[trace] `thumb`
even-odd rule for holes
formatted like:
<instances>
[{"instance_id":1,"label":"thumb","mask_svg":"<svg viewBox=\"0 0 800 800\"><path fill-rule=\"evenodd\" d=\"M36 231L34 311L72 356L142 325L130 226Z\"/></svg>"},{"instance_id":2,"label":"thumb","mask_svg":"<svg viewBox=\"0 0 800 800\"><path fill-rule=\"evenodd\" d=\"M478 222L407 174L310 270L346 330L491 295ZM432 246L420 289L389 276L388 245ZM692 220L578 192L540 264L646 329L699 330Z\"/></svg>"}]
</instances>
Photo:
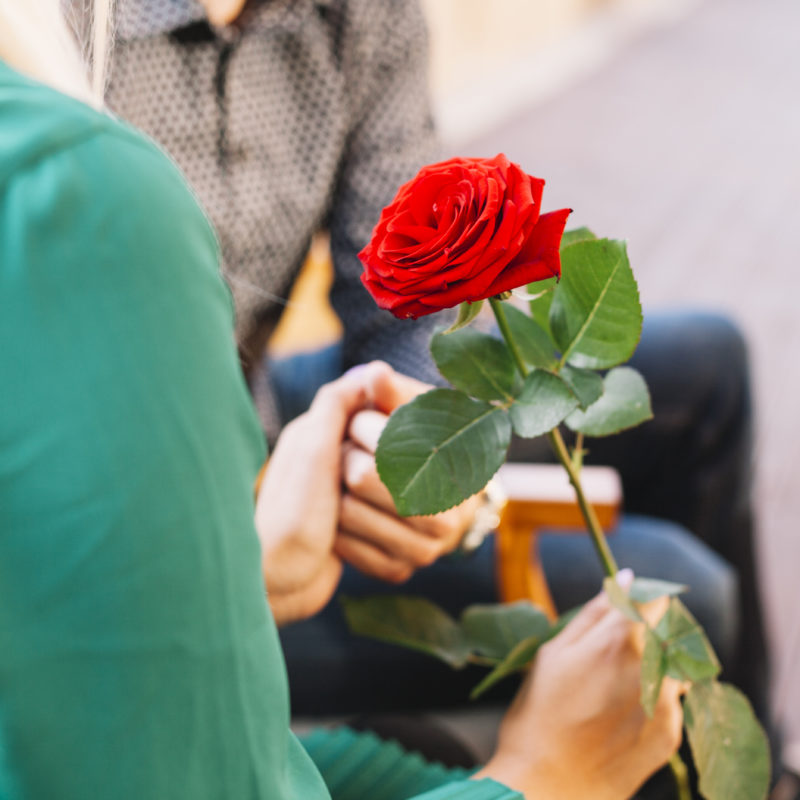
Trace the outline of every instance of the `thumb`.
<instances>
[{"instance_id":1,"label":"thumb","mask_svg":"<svg viewBox=\"0 0 800 800\"><path fill-rule=\"evenodd\" d=\"M358 411L370 406L370 392L366 384L355 375L346 374L336 380L322 386L317 392L309 409L308 417L324 427L328 431L328 435L333 434L340 439L344 437L345 430L352 416Z\"/></svg>"},{"instance_id":2,"label":"thumb","mask_svg":"<svg viewBox=\"0 0 800 800\"><path fill-rule=\"evenodd\" d=\"M358 366L346 373L363 381L370 399L374 408L388 415L398 407L410 401L419 395L433 388L428 384L397 372L385 362L374 361L367 364Z\"/></svg>"}]
</instances>

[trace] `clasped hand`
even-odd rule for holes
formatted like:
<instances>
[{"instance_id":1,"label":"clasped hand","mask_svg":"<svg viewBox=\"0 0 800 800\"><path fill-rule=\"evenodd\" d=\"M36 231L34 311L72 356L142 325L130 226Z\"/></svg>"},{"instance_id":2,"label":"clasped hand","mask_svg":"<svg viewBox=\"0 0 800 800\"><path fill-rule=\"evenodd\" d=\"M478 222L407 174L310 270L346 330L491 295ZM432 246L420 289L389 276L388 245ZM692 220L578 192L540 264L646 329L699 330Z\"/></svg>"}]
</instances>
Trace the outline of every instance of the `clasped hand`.
<instances>
[{"instance_id":1,"label":"clasped hand","mask_svg":"<svg viewBox=\"0 0 800 800\"><path fill-rule=\"evenodd\" d=\"M273 613L279 625L307 618L326 605L338 585L344 561L374 577L397 584L408 579L416 569L428 565L457 546L473 518L479 500L472 498L442 514L426 517L399 517L389 492L379 479L373 454L388 413L431 387L395 372L385 363L373 362L350 372L319 390L309 410L285 426L272 455L256 503L256 525L262 545L262 566Z\"/></svg>"}]
</instances>

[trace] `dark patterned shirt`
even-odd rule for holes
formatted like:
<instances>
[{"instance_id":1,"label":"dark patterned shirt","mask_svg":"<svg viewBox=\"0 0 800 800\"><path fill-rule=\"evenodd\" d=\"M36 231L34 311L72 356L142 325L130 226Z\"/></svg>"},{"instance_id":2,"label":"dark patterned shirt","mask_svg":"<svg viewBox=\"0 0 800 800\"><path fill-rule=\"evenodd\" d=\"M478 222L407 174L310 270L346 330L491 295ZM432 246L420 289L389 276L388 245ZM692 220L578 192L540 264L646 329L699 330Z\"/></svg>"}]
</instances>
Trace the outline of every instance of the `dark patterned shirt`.
<instances>
[{"instance_id":1,"label":"dark patterned shirt","mask_svg":"<svg viewBox=\"0 0 800 800\"><path fill-rule=\"evenodd\" d=\"M273 0L250 2L235 26L213 30L195 0L118 0L118 32L109 97L111 108L158 140L182 168L219 231L225 272L235 298L240 342L274 326L316 230L329 228L335 276L330 300L344 323L344 366L380 357L404 372L432 380L435 374L427 356L427 340L435 320L399 321L377 308L360 283L361 265L357 258L384 206L422 164L435 159L436 147L427 89L427 40L424 20L416 0ZM269 416L268 402L260 398L262 417Z\"/></svg>"}]
</instances>

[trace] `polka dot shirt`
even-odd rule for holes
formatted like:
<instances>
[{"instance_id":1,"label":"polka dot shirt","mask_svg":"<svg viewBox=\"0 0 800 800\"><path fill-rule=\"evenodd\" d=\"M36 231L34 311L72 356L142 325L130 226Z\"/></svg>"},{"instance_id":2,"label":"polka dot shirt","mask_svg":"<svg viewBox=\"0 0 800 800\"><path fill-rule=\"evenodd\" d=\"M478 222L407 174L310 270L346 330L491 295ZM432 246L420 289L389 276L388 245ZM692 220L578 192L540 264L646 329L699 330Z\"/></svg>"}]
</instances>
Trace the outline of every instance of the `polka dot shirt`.
<instances>
[{"instance_id":1,"label":"polka dot shirt","mask_svg":"<svg viewBox=\"0 0 800 800\"><path fill-rule=\"evenodd\" d=\"M397 188L437 155L427 89L427 39L423 17L415 0L252 0L234 26L212 29L195 0L118 0L116 45L108 101L113 110L154 137L180 165L218 230L225 272L235 300L239 341L274 326L316 230L329 229L335 274L331 300L344 325L344 367L380 357L404 372L433 381L436 373L427 355L427 340L439 314L415 322L401 321L378 309L361 284L358 253L368 239L383 206L390 202ZM257 399L267 431L275 433L274 403L264 396Z\"/></svg>"}]
</instances>

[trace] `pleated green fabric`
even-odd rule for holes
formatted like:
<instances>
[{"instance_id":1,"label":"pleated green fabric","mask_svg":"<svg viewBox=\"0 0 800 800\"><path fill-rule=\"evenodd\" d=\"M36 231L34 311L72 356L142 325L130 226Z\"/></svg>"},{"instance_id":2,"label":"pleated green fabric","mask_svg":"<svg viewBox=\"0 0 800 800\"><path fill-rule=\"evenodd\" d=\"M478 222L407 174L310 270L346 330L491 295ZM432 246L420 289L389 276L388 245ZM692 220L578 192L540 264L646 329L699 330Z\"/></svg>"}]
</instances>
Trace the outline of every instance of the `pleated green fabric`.
<instances>
[{"instance_id":1,"label":"pleated green fabric","mask_svg":"<svg viewBox=\"0 0 800 800\"><path fill-rule=\"evenodd\" d=\"M215 236L177 169L156 146L131 129L0 64L0 799L5 800L212 800L327 800L329 793L312 759L290 731L287 682L275 626L266 601L253 516L253 480L266 452L263 437L238 364L230 296L220 276ZM335 748L327 755L337 781L343 785L369 771L369 758L355 775L336 765ZM463 796L472 799L473 786L459 780Z\"/></svg>"},{"instance_id":2,"label":"pleated green fabric","mask_svg":"<svg viewBox=\"0 0 800 800\"><path fill-rule=\"evenodd\" d=\"M420 794L454 780L465 780L469 773L462 769L448 769L439 764L428 763L419 754L407 752L396 742L384 742L373 734L353 731L345 727L331 730L319 729L305 737L301 737L301 742L322 774L324 780L334 800L360 800L365 797L374 800L398 800Z\"/></svg>"},{"instance_id":3,"label":"pleated green fabric","mask_svg":"<svg viewBox=\"0 0 800 800\"><path fill-rule=\"evenodd\" d=\"M382 740L370 732L356 732L344 726L331 729L319 728L299 739L321 773L333 800L401 800L412 797L422 800L445 800L450 798L462 800L522 800L519 794L491 780L468 780L471 771L460 768L447 768L440 764L428 762L417 753L405 751L397 742Z\"/></svg>"}]
</instances>

